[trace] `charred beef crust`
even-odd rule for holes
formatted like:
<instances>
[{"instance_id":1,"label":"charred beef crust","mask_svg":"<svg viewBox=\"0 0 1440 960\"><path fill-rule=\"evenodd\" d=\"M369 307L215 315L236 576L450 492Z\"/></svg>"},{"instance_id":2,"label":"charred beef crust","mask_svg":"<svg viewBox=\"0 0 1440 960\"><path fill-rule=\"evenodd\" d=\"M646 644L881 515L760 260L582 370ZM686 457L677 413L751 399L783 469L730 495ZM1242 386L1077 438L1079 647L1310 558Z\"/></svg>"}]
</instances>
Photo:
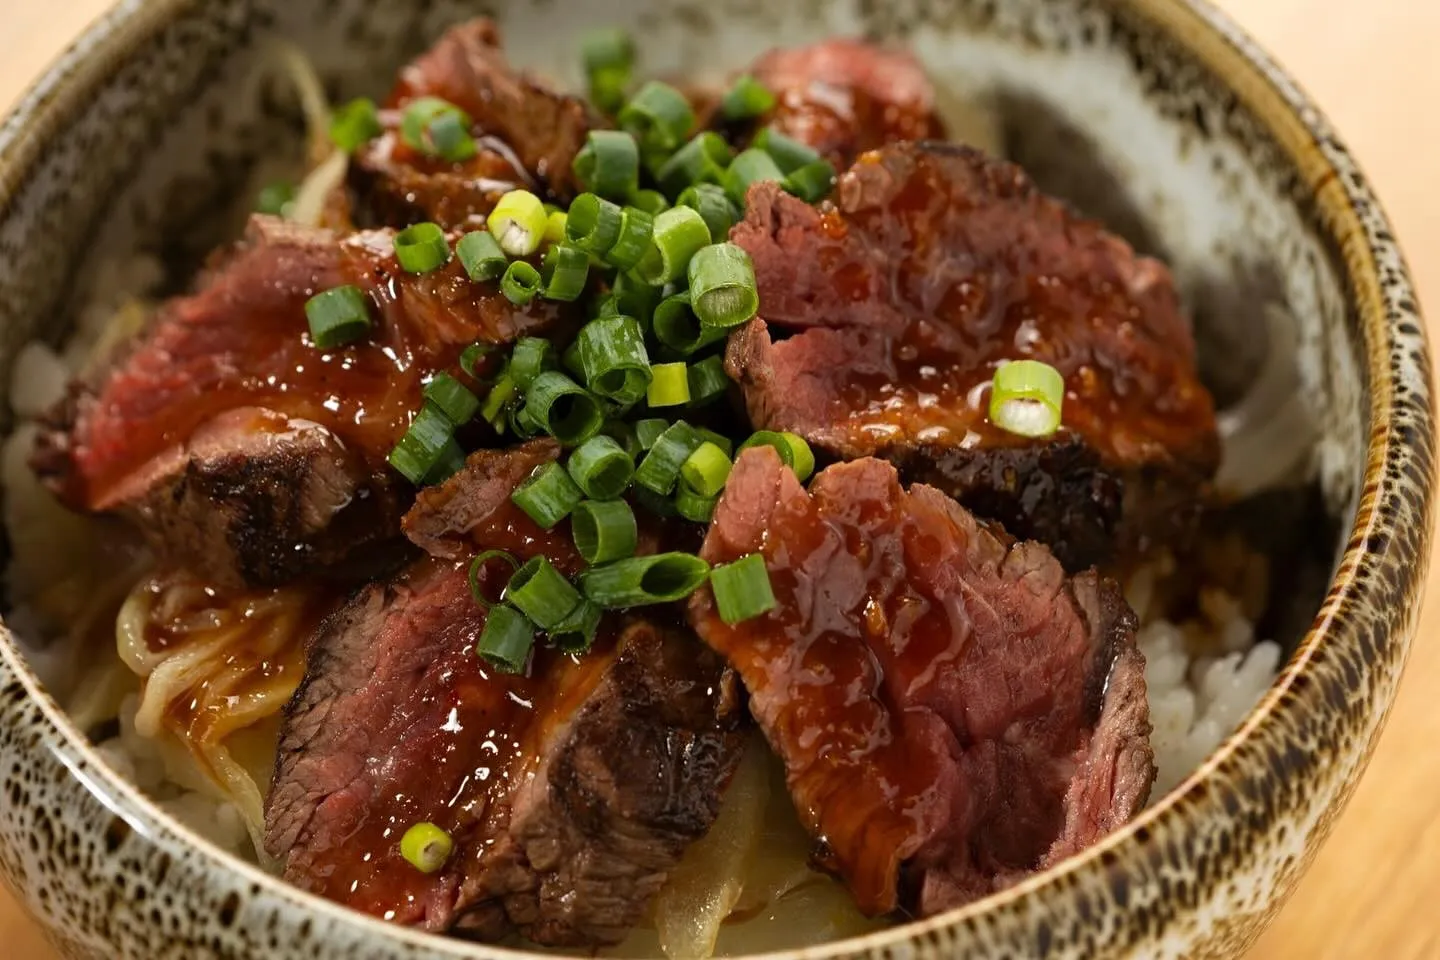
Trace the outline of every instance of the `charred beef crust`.
<instances>
[{"instance_id":1,"label":"charred beef crust","mask_svg":"<svg viewBox=\"0 0 1440 960\"><path fill-rule=\"evenodd\" d=\"M832 203L815 209L766 184L752 188L745 218L730 237L752 255L764 316L731 336L726 368L739 383L755 427L794 430L837 459L879 455L900 465L908 479L934 483L967 505L1005 522L1014 534L1051 542L1071 570L1184 533L1219 455L1212 405L1195 372L1193 340L1166 269L1042 194L1018 168L951 144L897 144L865 155L838 183ZM1028 355L1055 364L1067 378L1065 426L1049 439L1029 441L998 429L986 418L987 386L998 363ZM1034 470L1066 471L1035 479ZM1041 494L1063 490L1059 503Z\"/></svg>"},{"instance_id":2,"label":"charred beef crust","mask_svg":"<svg viewBox=\"0 0 1440 960\"><path fill-rule=\"evenodd\" d=\"M735 682L720 659L688 634L639 620L625 629L621 653L595 693L575 715L569 733L546 759L545 796L512 811L509 835L493 853L492 874L474 885L501 899L507 919L535 943L580 946L619 942L635 923L687 846L708 831L741 754L740 714L725 712L736 696L727 689Z\"/></svg>"}]
</instances>

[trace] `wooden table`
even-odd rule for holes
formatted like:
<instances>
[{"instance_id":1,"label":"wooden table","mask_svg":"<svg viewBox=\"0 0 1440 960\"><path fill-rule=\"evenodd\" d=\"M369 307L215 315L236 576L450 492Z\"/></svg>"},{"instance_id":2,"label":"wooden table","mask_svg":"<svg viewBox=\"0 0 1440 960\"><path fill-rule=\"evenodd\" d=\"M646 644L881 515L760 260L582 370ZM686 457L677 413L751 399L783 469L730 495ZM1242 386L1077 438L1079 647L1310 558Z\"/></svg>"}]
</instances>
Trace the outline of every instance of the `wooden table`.
<instances>
[{"instance_id":1,"label":"wooden table","mask_svg":"<svg viewBox=\"0 0 1440 960\"><path fill-rule=\"evenodd\" d=\"M1440 960L1440 925L1435 898L1440 891L1440 713L1430 699L1440 685L1440 606L1432 602L1426 610L1404 688L1384 740L1365 781L1323 854L1282 916L1250 955L1250 960L1346 960L1369 957L1403 960ZM1357 151L1393 217L1431 311L1432 337L1440 333L1440 185L1435 181L1435 152L1440 146L1440 69L1431 66L1435 37L1440 31L1440 6L1413 0L1221 0L1308 88ZM108 5L108 0L8 0L0 14L0 108L4 108L89 20ZM48 960L52 956L20 909L0 892L0 953L18 960Z\"/></svg>"}]
</instances>

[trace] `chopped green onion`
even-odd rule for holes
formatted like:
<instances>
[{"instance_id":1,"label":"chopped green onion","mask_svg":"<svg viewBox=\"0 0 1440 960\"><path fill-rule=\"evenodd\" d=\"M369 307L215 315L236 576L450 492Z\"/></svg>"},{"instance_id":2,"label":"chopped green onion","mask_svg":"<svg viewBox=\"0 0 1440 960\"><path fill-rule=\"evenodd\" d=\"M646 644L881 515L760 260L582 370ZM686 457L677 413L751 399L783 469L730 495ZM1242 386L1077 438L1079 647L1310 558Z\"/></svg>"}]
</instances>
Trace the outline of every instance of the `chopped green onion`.
<instances>
[{"instance_id":1,"label":"chopped green onion","mask_svg":"<svg viewBox=\"0 0 1440 960\"><path fill-rule=\"evenodd\" d=\"M820 154L809 146L771 127L767 127L759 132L752 141L752 148L762 150L768 154L782 173L787 174L806 166L822 160Z\"/></svg>"},{"instance_id":2,"label":"chopped green onion","mask_svg":"<svg viewBox=\"0 0 1440 960\"><path fill-rule=\"evenodd\" d=\"M533 265L521 260L517 260L510 263L501 279L501 291L506 298L518 306L526 305L535 297L543 284L543 279L539 271Z\"/></svg>"},{"instance_id":3,"label":"chopped green onion","mask_svg":"<svg viewBox=\"0 0 1440 960\"><path fill-rule=\"evenodd\" d=\"M686 275L687 266L695 253L712 242L708 228L700 214L691 207L682 206L666 210L654 219L650 245L635 270L637 277L652 285L659 286L677 281Z\"/></svg>"},{"instance_id":4,"label":"chopped green onion","mask_svg":"<svg viewBox=\"0 0 1440 960\"><path fill-rule=\"evenodd\" d=\"M763 445L773 447L779 454L783 463L790 467L800 481L804 482L813 472L815 464L813 452L805 440L792 432L778 432L761 430L754 433L740 445L739 452L754 447Z\"/></svg>"},{"instance_id":5,"label":"chopped green onion","mask_svg":"<svg viewBox=\"0 0 1440 960\"><path fill-rule=\"evenodd\" d=\"M655 308L652 320L652 329L655 336L662 344L686 356L724 337L727 333L724 329L703 326L691 308L690 293L686 291L669 296Z\"/></svg>"},{"instance_id":6,"label":"chopped green onion","mask_svg":"<svg viewBox=\"0 0 1440 960\"><path fill-rule=\"evenodd\" d=\"M654 217L670 208L671 204L665 195L656 190L646 189L635 190L629 198L629 204Z\"/></svg>"},{"instance_id":7,"label":"chopped green onion","mask_svg":"<svg viewBox=\"0 0 1440 960\"><path fill-rule=\"evenodd\" d=\"M616 316L595 319L582 328L577 341L586 384L594 393L620 403L632 403L644 398L651 380L650 366L645 347L643 333L637 321L630 317Z\"/></svg>"},{"instance_id":8,"label":"chopped green onion","mask_svg":"<svg viewBox=\"0 0 1440 960\"><path fill-rule=\"evenodd\" d=\"M466 347L462 352L459 358L460 367L470 378L480 379L479 367L482 360L494 352L494 345L482 342L476 342Z\"/></svg>"},{"instance_id":9,"label":"chopped green onion","mask_svg":"<svg viewBox=\"0 0 1440 960\"><path fill-rule=\"evenodd\" d=\"M469 566L467 576L468 583L473 600L482 609L488 610L501 601L488 598L483 591L480 579L486 565L498 560L509 564L512 573L520 567L520 561L504 550L492 549L484 551L473 558Z\"/></svg>"},{"instance_id":10,"label":"chopped green onion","mask_svg":"<svg viewBox=\"0 0 1440 960\"><path fill-rule=\"evenodd\" d=\"M727 197L723 188L712 184L699 184L686 190L677 198L677 206L685 206L696 210L705 221L711 236L717 242L728 237L730 229L738 219L735 208Z\"/></svg>"},{"instance_id":11,"label":"chopped green onion","mask_svg":"<svg viewBox=\"0 0 1440 960\"><path fill-rule=\"evenodd\" d=\"M449 859L454 849L454 843L450 835L440 828L429 822L420 822L409 827L400 840L399 848L402 856L415 868L425 874L431 874L441 869Z\"/></svg>"},{"instance_id":12,"label":"chopped green onion","mask_svg":"<svg viewBox=\"0 0 1440 960\"><path fill-rule=\"evenodd\" d=\"M700 250L690 261L688 271L692 310L704 326L727 329L748 321L758 312L759 299L753 265L747 251L733 243L725 242L713 244Z\"/></svg>"},{"instance_id":13,"label":"chopped green onion","mask_svg":"<svg viewBox=\"0 0 1440 960\"><path fill-rule=\"evenodd\" d=\"M729 438L707 428L697 427L696 431L703 440L713 444L722 450L727 457L732 457L734 450L734 444Z\"/></svg>"},{"instance_id":14,"label":"chopped green onion","mask_svg":"<svg viewBox=\"0 0 1440 960\"><path fill-rule=\"evenodd\" d=\"M583 499L583 494L560 464L551 462L538 469L535 473L512 492L511 500L518 506L541 528L549 530L572 511Z\"/></svg>"},{"instance_id":15,"label":"chopped green onion","mask_svg":"<svg viewBox=\"0 0 1440 960\"><path fill-rule=\"evenodd\" d=\"M547 223L543 241L548 244L553 244L561 242L566 239L566 232L568 216L565 211L555 209L547 212Z\"/></svg>"},{"instance_id":16,"label":"chopped green onion","mask_svg":"<svg viewBox=\"0 0 1440 960\"><path fill-rule=\"evenodd\" d=\"M681 405L690 401L688 376L685 363L681 362L652 364L651 369L652 378L646 394L647 404L652 408Z\"/></svg>"},{"instance_id":17,"label":"chopped green onion","mask_svg":"<svg viewBox=\"0 0 1440 960\"><path fill-rule=\"evenodd\" d=\"M731 459L720 447L708 441L703 441L689 456L681 466L681 478L694 491L702 496L711 497L717 496L723 489L732 467Z\"/></svg>"},{"instance_id":18,"label":"chopped green onion","mask_svg":"<svg viewBox=\"0 0 1440 960\"><path fill-rule=\"evenodd\" d=\"M634 555L638 539L636 519L630 506L624 500L587 500L576 506L571 519L572 538L581 557L589 564L606 563Z\"/></svg>"},{"instance_id":19,"label":"chopped green onion","mask_svg":"<svg viewBox=\"0 0 1440 960\"><path fill-rule=\"evenodd\" d=\"M740 153L732 162L726 173L724 184L728 198L742 210L745 208L747 192L752 184L765 181L783 181L784 173L768 153L758 148L751 148Z\"/></svg>"},{"instance_id":20,"label":"chopped green onion","mask_svg":"<svg viewBox=\"0 0 1440 960\"><path fill-rule=\"evenodd\" d=\"M502 429L505 411L518 394L518 387L508 372L502 372L488 392L479 413L498 433Z\"/></svg>"},{"instance_id":21,"label":"chopped green onion","mask_svg":"<svg viewBox=\"0 0 1440 960\"><path fill-rule=\"evenodd\" d=\"M487 219L487 227L503 251L511 257L527 256L536 251L544 237L548 221L548 216L540 199L531 192L524 190L511 190L501 197Z\"/></svg>"},{"instance_id":22,"label":"chopped green onion","mask_svg":"<svg viewBox=\"0 0 1440 960\"><path fill-rule=\"evenodd\" d=\"M324 349L340 346L363 338L371 326L368 298L360 289L353 285L341 285L314 295L304 305L311 338L315 346Z\"/></svg>"},{"instance_id":23,"label":"chopped green onion","mask_svg":"<svg viewBox=\"0 0 1440 960\"><path fill-rule=\"evenodd\" d=\"M609 500L619 497L629 485L634 474L635 466L630 456L610 437L601 434L591 437L574 450L567 463L567 470L579 488L592 500Z\"/></svg>"},{"instance_id":24,"label":"chopped green onion","mask_svg":"<svg viewBox=\"0 0 1440 960\"><path fill-rule=\"evenodd\" d=\"M676 601L686 597L705 582L710 568L704 560L692 554L670 552L641 557L633 557L586 569L580 576L582 589L592 601L608 609L613 609Z\"/></svg>"},{"instance_id":25,"label":"chopped green onion","mask_svg":"<svg viewBox=\"0 0 1440 960\"><path fill-rule=\"evenodd\" d=\"M1011 433L1027 437L1044 437L1055 433L1061 423L1065 389L1064 378L1054 366L1035 360L1021 360L1002 363L994 373L989 408L989 419L997 426Z\"/></svg>"},{"instance_id":26,"label":"chopped green onion","mask_svg":"<svg viewBox=\"0 0 1440 960\"><path fill-rule=\"evenodd\" d=\"M387 458L391 466L413 483L421 484L438 464L446 460L452 452L449 448L454 444L454 424L445 413L432 404L426 403L421 409Z\"/></svg>"},{"instance_id":27,"label":"chopped green onion","mask_svg":"<svg viewBox=\"0 0 1440 960\"><path fill-rule=\"evenodd\" d=\"M621 315L634 317L643 331L650 330L653 311L662 298L662 291L628 274L621 273L616 279L612 289L615 296L615 312Z\"/></svg>"},{"instance_id":28,"label":"chopped green onion","mask_svg":"<svg viewBox=\"0 0 1440 960\"><path fill-rule=\"evenodd\" d=\"M555 367L554 347L548 339L537 337L523 337L518 340L513 348L510 362L509 375L521 390L527 390L539 374Z\"/></svg>"},{"instance_id":29,"label":"chopped green onion","mask_svg":"<svg viewBox=\"0 0 1440 960\"><path fill-rule=\"evenodd\" d=\"M698 523L707 523L711 521L719 496L707 496L694 490L682 480L677 486L674 502L676 511L682 518Z\"/></svg>"},{"instance_id":30,"label":"chopped green onion","mask_svg":"<svg viewBox=\"0 0 1440 960\"><path fill-rule=\"evenodd\" d=\"M295 186L289 182L281 181L266 185L259 193L256 200L255 208L256 212L276 216L284 216L295 197Z\"/></svg>"},{"instance_id":31,"label":"chopped green onion","mask_svg":"<svg viewBox=\"0 0 1440 960\"><path fill-rule=\"evenodd\" d=\"M581 601L580 594L565 576L558 571L544 555L537 555L526 561L512 576L505 590L505 598L541 629L550 630L563 623Z\"/></svg>"},{"instance_id":32,"label":"chopped green onion","mask_svg":"<svg viewBox=\"0 0 1440 960\"><path fill-rule=\"evenodd\" d=\"M636 141L647 154L673 152L688 136L695 121L693 110L684 95L670 85L654 80L645 83L619 112L617 120L620 127L634 135Z\"/></svg>"},{"instance_id":33,"label":"chopped green onion","mask_svg":"<svg viewBox=\"0 0 1440 960\"><path fill-rule=\"evenodd\" d=\"M422 222L403 229L394 236L393 243L396 258L403 269L412 274L424 274L439 268L450 260L451 251L443 229L433 222Z\"/></svg>"},{"instance_id":34,"label":"chopped green onion","mask_svg":"<svg viewBox=\"0 0 1440 960\"><path fill-rule=\"evenodd\" d=\"M619 236L611 248L603 254L603 259L609 264L622 271L626 271L636 266L645 254L649 246L653 229L654 218L638 208L627 206L623 211Z\"/></svg>"},{"instance_id":35,"label":"chopped green onion","mask_svg":"<svg viewBox=\"0 0 1440 960\"><path fill-rule=\"evenodd\" d=\"M584 378L584 371L579 338L570 343L562 354L560 366L574 378Z\"/></svg>"},{"instance_id":36,"label":"chopped green onion","mask_svg":"<svg viewBox=\"0 0 1440 960\"><path fill-rule=\"evenodd\" d=\"M762 615L777 606L764 556L753 552L733 562L713 568L710 574L711 587L715 598L717 611L723 622L732 626L743 621Z\"/></svg>"},{"instance_id":37,"label":"chopped green onion","mask_svg":"<svg viewBox=\"0 0 1440 960\"><path fill-rule=\"evenodd\" d=\"M526 392L525 408L549 434L566 446L577 446L598 433L604 422L604 415L596 399L567 376L557 371L545 371L536 377Z\"/></svg>"},{"instance_id":38,"label":"chopped green onion","mask_svg":"<svg viewBox=\"0 0 1440 960\"><path fill-rule=\"evenodd\" d=\"M600 606L583 597L570 615L562 622L549 631L551 641L562 651L573 653L583 653L592 645L604 612Z\"/></svg>"},{"instance_id":39,"label":"chopped green onion","mask_svg":"<svg viewBox=\"0 0 1440 960\"><path fill-rule=\"evenodd\" d=\"M507 421L511 432L521 439L527 439L535 437L545 432L543 425L538 422L523 405L515 405L508 410Z\"/></svg>"},{"instance_id":40,"label":"chopped green onion","mask_svg":"<svg viewBox=\"0 0 1440 960\"><path fill-rule=\"evenodd\" d=\"M404 142L418 151L451 162L463 161L476 155L476 145L469 132L472 122L468 114L455 105L437 97L420 97L406 105L402 116L401 135Z\"/></svg>"},{"instance_id":41,"label":"chopped green onion","mask_svg":"<svg viewBox=\"0 0 1440 960\"><path fill-rule=\"evenodd\" d=\"M629 133L617 130L593 130L588 133L585 145L575 157L572 166L576 178L583 188L598 195L618 200L626 199L637 189L639 174L639 151L634 137Z\"/></svg>"},{"instance_id":42,"label":"chopped green onion","mask_svg":"<svg viewBox=\"0 0 1440 960\"><path fill-rule=\"evenodd\" d=\"M637 421L635 425L636 437L642 450L649 450L660 436L670 427L670 421L658 418L649 418Z\"/></svg>"},{"instance_id":43,"label":"chopped green onion","mask_svg":"<svg viewBox=\"0 0 1440 960\"><path fill-rule=\"evenodd\" d=\"M732 153L729 146L719 134L713 131L705 131L698 134L673 154L659 170L656 177L666 194L676 196L692 185L700 183L720 184L731 161Z\"/></svg>"},{"instance_id":44,"label":"chopped green onion","mask_svg":"<svg viewBox=\"0 0 1440 960\"><path fill-rule=\"evenodd\" d=\"M563 244L555 244L550 247L545 255L542 267L543 294L547 299L568 302L578 299L585 289L589 270L589 258L586 252L576 247Z\"/></svg>"},{"instance_id":45,"label":"chopped green onion","mask_svg":"<svg viewBox=\"0 0 1440 960\"><path fill-rule=\"evenodd\" d=\"M783 183L784 189L807 203L817 203L830 194L836 181L836 174L832 165L823 159L788 172Z\"/></svg>"},{"instance_id":46,"label":"chopped green onion","mask_svg":"<svg viewBox=\"0 0 1440 960\"><path fill-rule=\"evenodd\" d=\"M639 456L643 451L638 441L634 427L624 420L613 419L608 421L602 429L602 435L610 437L621 447L632 460Z\"/></svg>"},{"instance_id":47,"label":"chopped green onion","mask_svg":"<svg viewBox=\"0 0 1440 960\"><path fill-rule=\"evenodd\" d=\"M450 374L439 371L424 388L423 395L426 400L432 403L457 426L467 423L472 419L479 408L481 402L473 393Z\"/></svg>"},{"instance_id":48,"label":"chopped green onion","mask_svg":"<svg viewBox=\"0 0 1440 960\"><path fill-rule=\"evenodd\" d=\"M423 478L422 483L426 485L440 484L444 482L464 467L466 459L464 451L456 440L452 437L441 450L441 454L432 468Z\"/></svg>"},{"instance_id":49,"label":"chopped green onion","mask_svg":"<svg viewBox=\"0 0 1440 960\"><path fill-rule=\"evenodd\" d=\"M623 218L623 208L592 193L581 193L572 203L567 214L566 235L570 242L581 249L594 254L603 256L615 243L620 235Z\"/></svg>"},{"instance_id":50,"label":"chopped green onion","mask_svg":"<svg viewBox=\"0 0 1440 960\"><path fill-rule=\"evenodd\" d=\"M617 67L600 68L588 73L588 93L590 101L606 114L615 114L624 104L633 79L630 67Z\"/></svg>"},{"instance_id":51,"label":"chopped green onion","mask_svg":"<svg viewBox=\"0 0 1440 960\"><path fill-rule=\"evenodd\" d=\"M513 607L505 605L493 605L488 611L485 624L477 645L477 654L502 672L518 673L524 670L535 640L535 626L521 613Z\"/></svg>"},{"instance_id":52,"label":"chopped green onion","mask_svg":"<svg viewBox=\"0 0 1440 960\"><path fill-rule=\"evenodd\" d=\"M329 137L332 143L344 153L352 153L365 143L380 135L383 131L376 105L372 99L362 97L351 100L334 111L329 128Z\"/></svg>"},{"instance_id":53,"label":"chopped green onion","mask_svg":"<svg viewBox=\"0 0 1440 960\"><path fill-rule=\"evenodd\" d=\"M619 67L628 69L633 66L635 55L634 41L627 32L618 28L603 28L591 31L582 38L581 45L582 60L587 74L599 70Z\"/></svg>"},{"instance_id":54,"label":"chopped green onion","mask_svg":"<svg viewBox=\"0 0 1440 960\"><path fill-rule=\"evenodd\" d=\"M492 281L501 277L505 272L509 261L493 235L487 231L474 231L465 234L458 242L455 249L457 256L470 279L477 282Z\"/></svg>"},{"instance_id":55,"label":"chopped green onion","mask_svg":"<svg viewBox=\"0 0 1440 960\"><path fill-rule=\"evenodd\" d=\"M677 516L678 512L672 497L658 494L648 489L641 487L634 487L631 495L636 505L654 516L667 518Z\"/></svg>"},{"instance_id":56,"label":"chopped green onion","mask_svg":"<svg viewBox=\"0 0 1440 960\"><path fill-rule=\"evenodd\" d=\"M661 495L668 495L673 491L680 476L682 466L690 456L704 441L686 421L678 421L666 428L652 444L646 456L640 463L635 472L634 481L637 486Z\"/></svg>"},{"instance_id":57,"label":"chopped green onion","mask_svg":"<svg viewBox=\"0 0 1440 960\"><path fill-rule=\"evenodd\" d=\"M775 95L751 75L747 74L738 78L721 101L720 112L725 119L732 121L746 120L761 116L771 111L776 105Z\"/></svg>"},{"instance_id":58,"label":"chopped green onion","mask_svg":"<svg viewBox=\"0 0 1440 960\"><path fill-rule=\"evenodd\" d=\"M728 390L730 381L724 367L724 358L719 355L713 355L689 366L687 373L692 406L702 406L722 397Z\"/></svg>"}]
</instances>

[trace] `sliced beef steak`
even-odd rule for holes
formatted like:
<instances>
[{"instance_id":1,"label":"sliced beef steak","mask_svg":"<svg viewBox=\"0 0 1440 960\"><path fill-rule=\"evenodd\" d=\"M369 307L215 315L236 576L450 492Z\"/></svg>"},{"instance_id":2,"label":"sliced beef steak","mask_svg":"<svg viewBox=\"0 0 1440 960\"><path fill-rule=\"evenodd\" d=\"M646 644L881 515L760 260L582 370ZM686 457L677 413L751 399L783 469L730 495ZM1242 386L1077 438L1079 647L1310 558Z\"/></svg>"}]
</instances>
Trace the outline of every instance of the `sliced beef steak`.
<instances>
[{"instance_id":1,"label":"sliced beef steak","mask_svg":"<svg viewBox=\"0 0 1440 960\"><path fill-rule=\"evenodd\" d=\"M404 273L394 260L389 232L360 233L347 238L257 217L242 244L209 272L197 293L171 301L112 364L88 381L73 384L68 398L49 415L31 463L64 503L77 510L126 513L142 523L164 555L224 583L277 583L346 553L352 545L395 536L407 496L385 459L420 405L424 380L440 369L459 374L458 355L472 341L506 342L527 331L562 332L573 319L569 308L539 301L517 309L491 285L471 283L457 262L422 277ZM304 304L311 294L344 283L356 284L368 295L375 326L367 339L343 348L318 350L309 339Z\"/></svg>"},{"instance_id":2,"label":"sliced beef steak","mask_svg":"<svg viewBox=\"0 0 1440 960\"><path fill-rule=\"evenodd\" d=\"M757 427L793 430L836 457L880 456L897 463L906 478L934 484L1023 538L1049 542L1071 570L1106 559L1114 547L1143 549L1148 541L1182 534L1219 459L1213 404L1196 373L1194 340L1166 269L1037 191L1020 169L961 147L923 143L894 145L866 155L839 179L832 203L814 209L766 183L751 189L746 219L731 232L755 263L763 317L733 336L726 359ZM1027 357L1059 368L1066 381L1063 428L1049 438L1029 441L988 422L989 383L1000 363Z\"/></svg>"},{"instance_id":3,"label":"sliced beef steak","mask_svg":"<svg viewBox=\"0 0 1440 960\"><path fill-rule=\"evenodd\" d=\"M568 574L581 566L565 529L541 530L509 500L510 483L559 453L549 442L535 442L505 453L476 453L461 473L418 502L406 524L411 537L452 559L426 558L391 583L371 585L323 626L312 644L305 681L287 711L267 814L267 849L284 864L287 878L307 889L395 922L496 940L514 929L538 943L579 947L617 942L635 922L687 845L708 830L738 757L743 736L722 661L679 625L607 615L593 650L577 658L541 647L524 675L498 674L474 654L487 615L471 596L466 560L477 547L504 549L522 558L542 553ZM442 871L423 875L402 858L396 846L409 824L431 821L452 834L456 850Z\"/></svg>"},{"instance_id":4,"label":"sliced beef steak","mask_svg":"<svg viewBox=\"0 0 1440 960\"><path fill-rule=\"evenodd\" d=\"M847 167L863 152L895 142L944 137L943 127L934 111L935 92L919 64L911 54L852 39L833 39L807 46L774 50L764 55L751 68L751 74L776 94L777 106L766 121L782 132L814 148L840 169Z\"/></svg>"},{"instance_id":5,"label":"sliced beef steak","mask_svg":"<svg viewBox=\"0 0 1440 960\"><path fill-rule=\"evenodd\" d=\"M1036 542L1007 545L941 492L918 483L905 492L892 465L870 458L829 467L816 477L808 494L770 448L741 453L715 514L701 555L716 565L756 552L764 556L778 605L771 612L730 627L720 620L708 587L691 597L691 625L738 670L760 726L787 768L787 781L804 824L823 843L863 909L876 914L901 908L927 914L972 900L1082 847L1141 809L1153 776L1142 659L1134 644L1135 620L1115 584L1088 571L1070 580L1048 550Z\"/></svg>"},{"instance_id":6,"label":"sliced beef steak","mask_svg":"<svg viewBox=\"0 0 1440 960\"><path fill-rule=\"evenodd\" d=\"M558 93L513 69L502 52L500 32L490 19L476 19L451 28L425 53L404 69L380 117L386 132L357 151L350 166L349 187L354 199L354 219L362 225L399 227L427 219L449 228L475 227L490 211L499 197L509 190L524 186L566 202L576 193L571 166L593 122L585 102ZM439 97L460 107L472 118L478 149L475 157L455 164L427 156L403 142L399 131L405 105L423 96Z\"/></svg>"}]
</instances>

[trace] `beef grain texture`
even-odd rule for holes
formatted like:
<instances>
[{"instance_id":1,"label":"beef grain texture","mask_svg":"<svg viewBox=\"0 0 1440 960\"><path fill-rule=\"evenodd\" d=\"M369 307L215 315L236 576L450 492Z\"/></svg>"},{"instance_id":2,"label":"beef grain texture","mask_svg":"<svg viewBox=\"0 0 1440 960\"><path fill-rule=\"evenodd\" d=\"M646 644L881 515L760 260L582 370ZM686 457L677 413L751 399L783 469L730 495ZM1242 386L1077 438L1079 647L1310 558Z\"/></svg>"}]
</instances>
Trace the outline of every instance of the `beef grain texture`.
<instances>
[{"instance_id":1,"label":"beef grain texture","mask_svg":"<svg viewBox=\"0 0 1440 960\"><path fill-rule=\"evenodd\" d=\"M257 216L242 243L211 267L194 293L165 303L141 333L95 375L72 383L68 395L44 420L31 463L37 474L66 505L80 511L123 514L141 525L165 560L226 585L270 585L346 560L356 548L394 538L410 493L385 459L419 407L425 378L439 369L459 374L458 355L471 342L505 343L527 332L562 332L575 321L575 311L546 302L516 309L493 285L473 284L456 262L425 276L406 275L394 260L391 233L377 230L339 239L330 233ZM304 304L313 293L348 282L367 293L374 327L366 339L341 349L319 350L309 340Z\"/></svg>"},{"instance_id":2,"label":"beef grain texture","mask_svg":"<svg viewBox=\"0 0 1440 960\"><path fill-rule=\"evenodd\" d=\"M1114 583L1088 571L1071 579L1040 543L1005 544L955 502L924 484L904 490L892 465L870 458L828 467L804 490L771 448L742 452L715 513L701 556L717 565L757 551L764 557L778 604L768 613L730 627L720 620L708 587L691 597L690 621L702 638L731 662L749 693L752 712L787 769L788 784L804 825L827 845L830 864L847 880L861 908L874 915L900 909L926 916L983 896L1092 843L1143 807L1154 773L1142 656L1134 646L1135 619Z\"/></svg>"},{"instance_id":3,"label":"beef grain texture","mask_svg":"<svg viewBox=\"0 0 1440 960\"><path fill-rule=\"evenodd\" d=\"M515 930L539 944L588 947L617 942L635 924L686 846L709 828L740 752L741 738L723 707L734 701L722 682L723 663L686 632L639 620L605 632L592 652L578 659L541 650L526 676L495 673L473 654L485 615L470 597L464 565L425 559L396 581L371 585L324 626L314 641L307 678L287 711L267 814L267 850L284 864L286 878L303 888L394 922L493 940ZM454 836L456 851L442 870L426 876L399 857L397 841L410 824L425 819Z\"/></svg>"},{"instance_id":4,"label":"beef grain texture","mask_svg":"<svg viewBox=\"0 0 1440 960\"><path fill-rule=\"evenodd\" d=\"M427 51L403 69L380 117L386 132L357 150L348 173L354 220L362 225L401 227L427 219L450 229L479 227L501 195L512 189L526 188L566 203L577 193L571 166L595 120L584 101L562 94L512 68L503 52L500 31L492 20L481 18L453 26ZM422 96L438 97L459 106L473 119L477 156L456 164L428 157L403 142L399 130L405 105Z\"/></svg>"},{"instance_id":5,"label":"beef grain texture","mask_svg":"<svg viewBox=\"0 0 1440 960\"><path fill-rule=\"evenodd\" d=\"M1194 341L1166 269L1038 191L1020 169L961 146L902 142L865 155L838 181L832 202L815 209L765 183L752 188L745 218L730 237L752 255L760 293L761 316L731 338L726 361L757 427L795 431L834 457L881 456L897 464L906 478L933 484L1022 537L1046 541L1072 570L1178 536L1189 530L1200 494L1219 461L1212 402L1196 373ZM989 385L999 364L1027 357L1053 364L1066 378L1063 425L1052 437L1032 441L1004 431L988 421Z\"/></svg>"}]
</instances>

